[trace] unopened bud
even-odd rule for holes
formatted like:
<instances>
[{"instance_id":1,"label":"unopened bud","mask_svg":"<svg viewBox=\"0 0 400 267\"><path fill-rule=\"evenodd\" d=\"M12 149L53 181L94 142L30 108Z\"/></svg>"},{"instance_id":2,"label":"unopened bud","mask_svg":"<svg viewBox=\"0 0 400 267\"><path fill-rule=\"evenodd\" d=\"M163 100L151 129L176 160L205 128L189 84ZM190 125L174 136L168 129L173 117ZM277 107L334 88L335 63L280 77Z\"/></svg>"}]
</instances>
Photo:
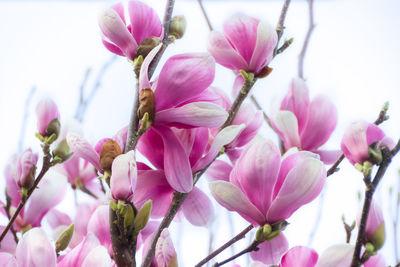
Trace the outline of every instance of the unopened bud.
<instances>
[{"instance_id":1,"label":"unopened bud","mask_svg":"<svg viewBox=\"0 0 400 267\"><path fill-rule=\"evenodd\" d=\"M37 166L32 166L29 171L27 175L24 180L24 183L22 185L23 188L30 189L33 185L35 179L36 167Z\"/></svg>"},{"instance_id":2,"label":"unopened bud","mask_svg":"<svg viewBox=\"0 0 400 267\"><path fill-rule=\"evenodd\" d=\"M59 162L60 163L64 162L69 159L72 155L73 153L71 152L67 142L66 139L63 139L52 152L54 159L57 159Z\"/></svg>"},{"instance_id":3,"label":"unopened bud","mask_svg":"<svg viewBox=\"0 0 400 267\"><path fill-rule=\"evenodd\" d=\"M58 138L60 132L60 128L61 128L60 122L58 118L55 118L49 123L46 129L46 136L50 137L51 136L53 135L54 141Z\"/></svg>"},{"instance_id":4,"label":"unopened bud","mask_svg":"<svg viewBox=\"0 0 400 267\"><path fill-rule=\"evenodd\" d=\"M57 253L66 249L68 246L72 238L74 230L74 224L71 224L60 236L56 242L55 247L56 245L56 251Z\"/></svg>"},{"instance_id":5,"label":"unopened bud","mask_svg":"<svg viewBox=\"0 0 400 267\"><path fill-rule=\"evenodd\" d=\"M179 39L182 38L185 32L186 28L186 20L184 16L183 15L181 16L174 16L172 19L169 30L169 35L171 35L175 37L175 39Z\"/></svg>"},{"instance_id":6,"label":"unopened bud","mask_svg":"<svg viewBox=\"0 0 400 267\"><path fill-rule=\"evenodd\" d=\"M375 250L379 250L383 245L385 241L385 226L383 221L376 229L374 233L372 235L370 239L371 243L374 245L375 249Z\"/></svg>"},{"instance_id":7,"label":"unopened bud","mask_svg":"<svg viewBox=\"0 0 400 267\"><path fill-rule=\"evenodd\" d=\"M100 166L102 170L107 171L111 171L112 164L115 158L122 153L121 149L116 141L112 140L109 140L103 144L100 154Z\"/></svg>"},{"instance_id":8,"label":"unopened bud","mask_svg":"<svg viewBox=\"0 0 400 267\"><path fill-rule=\"evenodd\" d=\"M149 88L145 88L141 90L139 99L140 103L137 114L140 120L141 119L142 119L145 113L147 112L149 116L149 119L151 122L154 121L155 113L155 99L153 91Z\"/></svg>"},{"instance_id":9,"label":"unopened bud","mask_svg":"<svg viewBox=\"0 0 400 267\"><path fill-rule=\"evenodd\" d=\"M149 37L141 42L136 51L136 55L139 56L141 55L144 59L150 52L150 51L161 43L161 41L159 38L155 37Z\"/></svg>"},{"instance_id":10,"label":"unopened bud","mask_svg":"<svg viewBox=\"0 0 400 267\"><path fill-rule=\"evenodd\" d=\"M135 218L134 225L134 229L136 233L139 233L139 231L145 228L149 219L152 207L152 202L153 201L149 200L145 203L144 203L142 207L138 212Z\"/></svg>"},{"instance_id":11,"label":"unopened bud","mask_svg":"<svg viewBox=\"0 0 400 267\"><path fill-rule=\"evenodd\" d=\"M370 161L375 164L380 164L382 161L382 153L381 149L376 147L374 144L374 146L370 145L372 146L368 147L368 156Z\"/></svg>"},{"instance_id":12,"label":"unopened bud","mask_svg":"<svg viewBox=\"0 0 400 267\"><path fill-rule=\"evenodd\" d=\"M267 66L265 66L256 76L256 78L264 78L268 76L272 71L273 69Z\"/></svg>"}]
</instances>

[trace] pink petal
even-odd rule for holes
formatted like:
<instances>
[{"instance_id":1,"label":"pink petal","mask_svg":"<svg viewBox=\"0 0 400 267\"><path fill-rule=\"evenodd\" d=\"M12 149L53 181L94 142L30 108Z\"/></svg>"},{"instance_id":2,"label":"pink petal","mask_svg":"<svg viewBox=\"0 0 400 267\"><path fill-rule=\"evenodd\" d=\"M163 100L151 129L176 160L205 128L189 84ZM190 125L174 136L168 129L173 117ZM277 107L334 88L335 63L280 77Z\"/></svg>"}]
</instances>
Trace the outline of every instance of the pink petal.
<instances>
[{"instance_id":1,"label":"pink petal","mask_svg":"<svg viewBox=\"0 0 400 267\"><path fill-rule=\"evenodd\" d=\"M85 237L87 233L87 225L90 218L92 214L96 209L99 205L97 201L96 203L83 203L78 206L74 221L74 234L70 243L70 247L73 248L77 246Z\"/></svg>"},{"instance_id":2,"label":"pink petal","mask_svg":"<svg viewBox=\"0 0 400 267\"><path fill-rule=\"evenodd\" d=\"M5 253L9 253L14 254L17 245L14 239L13 235L11 231L8 231L1 243L0 254L0 256L3 252ZM5 226L0 226L0 233L4 232ZM1 264L1 260L0 262Z\"/></svg>"},{"instance_id":3,"label":"pink petal","mask_svg":"<svg viewBox=\"0 0 400 267\"><path fill-rule=\"evenodd\" d=\"M244 59L248 63L250 63L256 45L257 39L257 35L259 20L245 15L239 15L232 18L224 23L224 34L227 39L231 45L235 48Z\"/></svg>"},{"instance_id":4,"label":"pink petal","mask_svg":"<svg viewBox=\"0 0 400 267\"><path fill-rule=\"evenodd\" d=\"M151 164L152 164L158 169L164 169L164 148L163 141L161 137L156 131L151 128L139 139L139 141L137 145L137 150L149 160Z\"/></svg>"},{"instance_id":5,"label":"pink petal","mask_svg":"<svg viewBox=\"0 0 400 267\"><path fill-rule=\"evenodd\" d=\"M191 166L194 166L204 153L207 147L209 138L209 132L208 128L204 128L203 127L199 128L193 129L195 136L193 144L190 153L190 160Z\"/></svg>"},{"instance_id":6,"label":"pink petal","mask_svg":"<svg viewBox=\"0 0 400 267\"><path fill-rule=\"evenodd\" d=\"M346 266L350 266L351 263L354 250L354 246L349 244L340 244L342 245L338 245L332 246L325 250L320 257L316 266L319 267L331 267Z\"/></svg>"},{"instance_id":7,"label":"pink petal","mask_svg":"<svg viewBox=\"0 0 400 267\"><path fill-rule=\"evenodd\" d=\"M384 132L376 125L374 124L368 124L367 131L366 129L366 134L367 142L368 146L384 138L385 136Z\"/></svg>"},{"instance_id":8,"label":"pink petal","mask_svg":"<svg viewBox=\"0 0 400 267\"><path fill-rule=\"evenodd\" d=\"M302 131L306 122L308 114L308 110L310 102L309 99L309 94L308 89L306 83L301 78L296 78L292 80L290 85L289 90L285 97L282 101L280 109L285 110L291 111L296 117L298 122L299 132Z\"/></svg>"},{"instance_id":9,"label":"pink petal","mask_svg":"<svg viewBox=\"0 0 400 267\"><path fill-rule=\"evenodd\" d=\"M265 65L266 65L271 61L273 57L273 53L276 46L278 37L276 31L274 27L267 23L260 22L257 27L257 37L253 53L250 61L249 68L255 72L255 73L259 73Z\"/></svg>"},{"instance_id":10,"label":"pink petal","mask_svg":"<svg viewBox=\"0 0 400 267\"><path fill-rule=\"evenodd\" d=\"M116 11L124 23L125 25L126 23L124 12L124 7L122 2L118 2L120 3L115 4L112 6L110 7Z\"/></svg>"},{"instance_id":11,"label":"pink petal","mask_svg":"<svg viewBox=\"0 0 400 267\"><path fill-rule=\"evenodd\" d=\"M208 51L215 59L217 63L227 68L234 70L248 69L248 64L240 54L233 48L229 42L221 32L212 31L209 36Z\"/></svg>"},{"instance_id":12,"label":"pink petal","mask_svg":"<svg viewBox=\"0 0 400 267\"><path fill-rule=\"evenodd\" d=\"M370 211L369 210L365 231L368 238L372 238L373 235L377 229L384 221L383 215L380 206L373 200L371 204ZM357 226L359 227L360 214L359 214L357 222Z\"/></svg>"},{"instance_id":13,"label":"pink petal","mask_svg":"<svg viewBox=\"0 0 400 267\"><path fill-rule=\"evenodd\" d=\"M218 133L212 143L208 153L196 163L197 164L193 167L193 171L196 172L202 169L203 168L213 160L217 155L223 146L224 146L232 142L240 133L244 128L246 126L243 124L239 125L233 125L226 127L219 132Z\"/></svg>"},{"instance_id":14,"label":"pink petal","mask_svg":"<svg viewBox=\"0 0 400 267\"><path fill-rule=\"evenodd\" d=\"M173 132L168 128L161 126L153 127L153 129L162 137L164 146L164 169L166 177L171 187L180 192L190 192L193 187L192 173L190 163L187 155L182 145Z\"/></svg>"},{"instance_id":15,"label":"pink petal","mask_svg":"<svg viewBox=\"0 0 400 267\"><path fill-rule=\"evenodd\" d=\"M342 153L342 151L340 150L317 150L312 152L315 153L319 155L322 162L327 165L332 164L338 160Z\"/></svg>"},{"instance_id":16,"label":"pink petal","mask_svg":"<svg viewBox=\"0 0 400 267\"><path fill-rule=\"evenodd\" d=\"M265 264L270 265L278 264L282 255L288 250L288 242L283 233L282 233L273 239L269 241L264 242L258 246L259 250L254 252L250 253L252 259L258 261L259 261Z\"/></svg>"},{"instance_id":17,"label":"pink petal","mask_svg":"<svg viewBox=\"0 0 400 267\"><path fill-rule=\"evenodd\" d=\"M101 30L105 37L106 37L119 48L120 48L124 55L128 58L132 60L136 55L136 50L138 45L136 41L126 27L125 23L119 15L117 11L111 8L108 8L103 11L98 18L98 22Z\"/></svg>"},{"instance_id":18,"label":"pink petal","mask_svg":"<svg viewBox=\"0 0 400 267\"><path fill-rule=\"evenodd\" d=\"M109 206L107 205L101 205L95 210L87 224L87 232L91 232L92 233L97 237L100 242L101 245L109 249L109 253L110 252L112 251L111 242L110 230L109 217Z\"/></svg>"},{"instance_id":19,"label":"pink petal","mask_svg":"<svg viewBox=\"0 0 400 267\"><path fill-rule=\"evenodd\" d=\"M361 121L353 123L347 128L342 140L341 144L341 148L344 154L349 161L353 164L357 162L362 164L364 160L368 159L368 146L366 134L366 131L368 127L368 123L364 121Z\"/></svg>"},{"instance_id":20,"label":"pink petal","mask_svg":"<svg viewBox=\"0 0 400 267\"><path fill-rule=\"evenodd\" d=\"M193 102L208 102L213 103L224 108L224 110L228 111L231 105L231 101L227 95L224 91L213 86L209 86L206 90L192 98L181 104L182 105Z\"/></svg>"},{"instance_id":21,"label":"pink petal","mask_svg":"<svg viewBox=\"0 0 400 267\"><path fill-rule=\"evenodd\" d=\"M142 41L149 37L155 37L162 38L163 30L161 22L157 14L151 7L140 1L128 1L128 10L130 18L131 26L131 32L135 39L138 45L140 45Z\"/></svg>"},{"instance_id":22,"label":"pink petal","mask_svg":"<svg viewBox=\"0 0 400 267\"><path fill-rule=\"evenodd\" d=\"M234 82L232 90L232 95L233 97L237 97L245 82L245 81L242 75L240 74L238 74L235 79ZM252 92L251 90L250 95Z\"/></svg>"},{"instance_id":23,"label":"pink petal","mask_svg":"<svg viewBox=\"0 0 400 267\"><path fill-rule=\"evenodd\" d=\"M246 220L256 226L264 224L266 220L265 216L254 206L243 192L235 185L231 183L223 181L215 181L210 183L209 184L210 190L213 196L217 202L230 211L235 211Z\"/></svg>"},{"instance_id":24,"label":"pink petal","mask_svg":"<svg viewBox=\"0 0 400 267\"><path fill-rule=\"evenodd\" d=\"M41 181L38 188L33 192L30 198L27 206L25 206L24 214L23 219L25 225L31 224L32 227L40 226L42 218L46 215L48 211L54 207L63 200L67 187L67 183L66 178L54 172L49 171L51 172L47 172Z\"/></svg>"},{"instance_id":25,"label":"pink petal","mask_svg":"<svg viewBox=\"0 0 400 267\"><path fill-rule=\"evenodd\" d=\"M176 55L168 59L161 70L156 89L154 93L156 105L156 110L158 111L178 105L183 102L196 96L208 88L214 79L215 65L215 61L210 55L203 53L204 54L184 54Z\"/></svg>"},{"instance_id":26,"label":"pink petal","mask_svg":"<svg viewBox=\"0 0 400 267\"><path fill-rule=\"evenodd\" d=\"M307 158L297 164L287 175L278 193L272 203L267 215L268 221L273 222L283 219L289 218L293 212L294 212L303 205L307 204L318 196L322 189L326 178L326 172L323 163L317 159L313 158Z\"/></svg>"},{"instance_id":27,"label":"pink petal","mask_svg":"<svg viewBox=\"0 0 400 267\"><path fill-rule=\"evenodd\" d=\"M91 145L85 139L78 135L73 133L69 133L68 132L66 140L72 152L73 150L75 157L80 157L90 162L97 170L102 171L99 164L100 160L100 156L99 155Z\"/></svg>"},{"instance_id":28,"label":"pink petal","mask_svg":"<svg viewBox=\"0 0 400 267\"><path fill-rule=\"evenodd\" d=\"M161 49L162 45L160 44L151 50L144 60L141 66L139 78L139 88L140 90L146 88L152 88L149 80L148 73L148 69L155 56L156 56L160 49Z\"/></svg>"},{"instance_id":29,"label":"pink petal","mask_svg":"<svg viewBox=\"0 0 400 267\"><path fill-rule=\"evenodd\" d=\"M279 267L294 267L301 266L314 267L316 264L318 260L318 255L316 251L310 248L302 246L298 246L291 248L282 258Z\"/></svg>"},{"instance_id":30,"label":"pink petal","mask_svg":"<svg viewBox=\"0 0 400 267\"><path fill-rule=\"evenodd\" d=\"M52 120L56 118L59 119L60 117L59 111L57 106L53 100L49 98L45 98L38 102L38 103L36 107L37 123L38 132L42 135L45 136L46 134L46 130L48 125Z\"/></svg>"},{"instance_id":31,"label":"pink petal","mask_svg":"<svg viewBox=\"0 0 400 267\"><path fill-rule=\"evenodd\" d=\"M135 156L135 151L129 151L128 153L117 156L114 160L112 164L112 172L110 182L110 186L112 197L116 200L124 200L129 201L131 200L136 187L137 177L137 168Z\"/></svg>"},{"instance_id":32,"label":"pink petal","mask_svg":"<svg viewBox=\"0 0 400 267\"><path fill-rule=\"evenodd\" d=\"M208 178L209 181L214 181L221 180L229 182L229 177L232 170L232 166L229 164L225 162L220 160L215 160L207 170L206 174Z\"/></svg>"},{"instance_id":33,"label":"pink petal","mask_svg":"<svg viewBox=\"0 0 400 267\"><path fill-rule=\"evenodd\" d=\"M201 127L216 128L221 126L225 121L229 114L221 107L215 104L207 102L193 102L180 107L163 110L156 113L155 123L160 124L177 127Z\"/></svg>"},{"instance_id":34,"label":"pink petal","mask_svg":"<svg viewBox=\"0 0 400 267\"><path fill-rule=\"evenodd\" d=\"M109 42L103 38L102 41L102 42L106 49L113 53L118 55L121 56L125 56L123 52L122 52L120 48L119 48L115 45Z\"/></svg>"},{"instance_id":35,"label":"pink petal","mask_svg":"<svg viewBox=\"0 0 400 267\"><path fill-rule=\"evenodd\" d=\"M272 123L273 128L276 130L283 141L286 149L293 147L300 147L300 138L298 130L298 124L297 119L294 114L290 111L278 111L274 117Z\"/></svg>"},{"instance_id":36,"label":"pink petal","mask_svg":"<svg viewBox=\"0 0 400 267\"><path fill-rule=\"evenodd\" d=\"M25 233L22 238L19 242L16 249L16 256L19 267L44 267L42 266L51 267L57 267L57 259L54 247L42 229L38 228L33 228Z\"/></svg>"},{"instance_id":37,"label":"pink petal","mask_svg":"<svg viewBox=\"0 0 400 267\"><path fill-rule=\"evenodd\" d=\"M94 267L92 266L101 267L110 267L112 266L112 262L107 250L107 249L102 246L98 246L94 248L93 248L88 255L87 255L82 264L82 267Z\"/></svg>"},{"instance_id":38,"label":"pink petal","mask_svg":"<svg viewBox=\"0 0 400 267\"><path fill-rule=\"evenodd\" d=\"M369 259L365 264L364 262L364 267L384 267L389 266L386 263L384 258L382 254L378 254L369 258Z\"/></svg>"},{"instance_id":39,"label":"pink petal","mask_svg":"<svg viewBox=\"0 0 400 267\"><path fill-rule=\"evenodd\" d=\"M155 255L156 260L157 264L158 267L166 267L170 266L171 261L175 258L176 260L176 253L172 240L168 231L168 229L164 229L161 233L160 237L157 241Z\"/></svg>"},{"instance_id":40,"label":"pink petal","mask_svg":"<svg viewBox=\"0 0 400 267\"><path fill-rule=\"evenodd\" d=\"M210 200L206 194L195 186L185 201L182 206L183 212L187 220L192 224L198 226L205 226L209 224L213 218L214 213L212 204Z\"/></svg>"},{"instance_id":41,"label":"pink petal","mask_svg":"<svg viewBox=\"0 0 400 267\"><path fill-rule=\"evenodd\" d=\"M49 211L46 216L46 219L50 226L54 229L60 226L70 225L72 222L71 218L65 213L62 212L55 209L54 209L50 211Z\"/></svg>"},{"instance_id":42,"label":"pink petal","mask_svg":"<svg viewBox=\"0 0 400 267\"><path fill-rule=\"evenodd\" d=\"M312 150L316 149L325 143L329 138L336 126L337 120L337 113L336 108L332 102L325 96L320 95L315 97L309 106L308 117L303 130L300 134L301 138L301 145L302 149L308 150Z\"/></svg>"},{"instance_id":43,"label":"pink petal","mask_svg":"<svg viewBox=\"0 0 400 267\"><path fill-rule=\"evenodd\" d=\"M277 179L280 166L280 152L276 145L271 140L265 140L260 138L256 140L249 146L243 152L233 168L230 177L230 181L241 189L251 202L264 214L266 214L271 204L274 185Z\"/></svg>"},{"instance_id":44,"label":"pink petal","mask_svg":"<svg viewBox=\"0 0 400 267\"><path fill-rule=\"evenodd\" d=\"M0 267L18 267L17 262L14 256L11 254L3 252L0 252Z\"/></svg>"},{"instance_id":45,"label":"pink petal","mask_svg":"<svg viewBox=\"0 0 400 267\"><path fill-rule=\"evenodd\" d=\"M151 199L152 203L151 218L159 218L165 215L171 202L173 195L173 190L166 180L165 176L164 171L160 170L143 170L138 172L138 180L134 196L133 197L133 202L136 204L134 205L139 207L143 205L147 200Z\"/></svg>"},{"instance_id":46,"label":"pink petal","mask_svg":"<svg viewBox=\"0 0 400 267\"><path fill-rule=\"evenodd\" d=\"M92 249L100 245L100 243L94 234L90 233L85 237L85 239L80 242L80 244L66 254L58 264L58 267L62 267L81 266L83 262Z\"/></svg>"}]
</instances>

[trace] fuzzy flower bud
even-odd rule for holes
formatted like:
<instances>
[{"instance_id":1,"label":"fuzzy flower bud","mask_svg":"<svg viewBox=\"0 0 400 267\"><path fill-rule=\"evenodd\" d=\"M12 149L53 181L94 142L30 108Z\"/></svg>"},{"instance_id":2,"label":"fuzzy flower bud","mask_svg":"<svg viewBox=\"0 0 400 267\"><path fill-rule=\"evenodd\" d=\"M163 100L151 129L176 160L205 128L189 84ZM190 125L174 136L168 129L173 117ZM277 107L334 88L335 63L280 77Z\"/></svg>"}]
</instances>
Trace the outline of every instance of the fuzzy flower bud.
<instances>
[{"instance_id":1,"label":"fuzzy flower bud","mask_svg":"<svg viewBox=\"0 0 400 267\"><path fill-rule=\"evenodd\" d=\"M17 183L20 188L30 188L33 184L35 176L36 169L36 165L38 160L38 154L33 154L31 148L28 148L19 156L17 165L16 180Z\"/></svg>"},{"instance_id":2,"label":"fuzzy flower bud","mask_svg":"<svg viewBox=\"0 0 400 267\"><path fill-rule=\"evenodd\" d=\"M40 101L39 102L36 107L36 112L38 120L37 122L37 126L39 134L45 137L54 134L58 136L60 129L60 125L59 121L60 115L57 106L54 101L49 98L45 98Z\"/></svg>"},{"instance_id":3,"label":"fuzzy flower bud","mask_svg":"<svg viewBox=\"0 0 400 267\"><path fill-rule=\"evenodd\" d=\"M109 171L111 170L114 159L122 153L120 147L117 142L111 139L106 142L103 145L101 149L100 156L100 165L101 169L105 171Z\"/></svg>"},{"instance_id":4,"label":"fuzzy flower bud","mask_svg":"<svg viewBox=\"0 0 400 267\"><path fill-rule=\"evenodd\" d=\"M172 19L169 30L169 34L175 37L175 39L181 39L183 36L185 32L186 28L186 20L184 16L174 16Z\"/></svg>"},{"instance_id":5,"label":"fuzzy flower bud","mask_svg":"<svg viewBox=\"0 0 400 267\"><path fill-rule=\"evenodd\" d=\"M149 114L149 119L150 121L154 121L155 113L156 113L155 106L155 97L153 92L150 88L146 88L141 90L139 99L140 103L140 105L138 109L138 116L141 120L146 112Z\"/></svg>"},{"instance_id":6,"label":"fuzzy flower bud","mask_svg":"<svg viewBox=\"0 0 400 267\"><path fill-rule=\"evenodd\" d=\"M134 151L129 151L128 153L119 155L120 156L116 157L112 164L112 169L111 180L110 184L112 197L116 200L125 200L129 201L133 198L133 193L136 187L137 177L137 169Z\"/></svg>"},{"instance_id":7,"label":"fuzzy flower bud","mask_svg":"<svg viewBox=\"0 0 400 267\"><path fill-rule=\"evenodd\" d=\"M385 226L382 211L379 205L374 201L372 201L370 209L367 220L365 232L366 232L367 241L373 244L375 251L379 250L383 245L385 241ZM361 213L360 211L359 216L357 223L359 227Z\"/></svg>"},{"instance_id":8,"label":"fuzzy flower bud","mask_svg":"<svg viewBox=\"0 0 400 267\"><path fill-rule=\"evenodd\" d=\"M149 37L142 41L142 42L138 47L136 51L137 56L141 55L144 58L149 54L151 50L152 50L156 47L161 43L161 40L159 38L155 37Z\"/></svg>"}]
</instances>

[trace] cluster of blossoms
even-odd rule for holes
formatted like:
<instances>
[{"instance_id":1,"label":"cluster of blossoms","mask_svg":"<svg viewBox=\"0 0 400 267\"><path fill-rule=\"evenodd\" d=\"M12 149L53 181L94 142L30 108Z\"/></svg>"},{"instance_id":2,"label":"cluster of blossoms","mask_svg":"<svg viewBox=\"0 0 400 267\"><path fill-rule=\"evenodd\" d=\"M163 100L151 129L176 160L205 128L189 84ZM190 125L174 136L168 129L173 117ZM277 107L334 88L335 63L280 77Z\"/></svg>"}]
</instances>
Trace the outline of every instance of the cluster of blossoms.
<instances>
[{"instance_id":1,"label":"cluster of blossoms","mask_svg":"<svg viewBox=\"0 0 400 267\"><path fill-rule=\"evenodd\" d=\"M165 29L155 11L144 2L128 1L127 11L121 2L103 11L98 18L104 45L111 52L126 58L134 65L138 81L139 104L135 114L139 122L133 135L136 147L130 149L132 123L116 132L115 136L103 138L94 145L85 139L80 129L66 123L61 126L58 108L52 100L46 98L37 105L37 135L42 144L44 154L42 171L37 173L39 155L30 148L13 157L6 167L7 203L1 203L1 213L10 218L15 216L10 229L0 228L6 234L1 239L0 266L60 266L133 266L136 251L142 249L144 259L152 249L156 257L150 258L152 267L178 266L178 257L166 226L159 219L166 217L178 196L182 196L175 212L195 226L208 226L215 217L212 201L206 192L195 185L205 171L212 197L227 210L236 212L253 226L258 228L255 240L256 248L251 252L252 266L278 265L283 267L298 266L349 266L355 249L352 244L336 245L326 250L320 257L313 249L299 246L291 248L283 232L292 214L317 197L323 188L327 177L327 165L335 162L342 154L366 176L374 165L382 162L383 150L393 148L394 144L378 126L362 121L353 123L344 134L340 151L322 149L337 125L337 110L326 96L318 95L311 101L306 83L300 78L293 79L279 109L271 116L270 125L284 143L282 148L258 134L263 122L262 114L247 103L232 102L225 92L213 86L216 62L237 74L233 93L246 96L257 79L268 76L271 70L268 65L274 57L279 38L274 27L255 18L243 15L234 17L225 23L223 33L211 31L207 53L178 54L171 57L165 62L156 78L151 77L150 68L167 44L183 36L185 25L183 17L173 18L169 29ZM386 266L382 256L376 253L384 244L385 230L382 213L374 201L366 225L364 266ZM68 184L75 190L79 190L93 197L93 202L79 203L74 218L55 208L63 200ZM170 31L166 43L162 40L166 30ZM227 160L215 159L225 153Z\"/></svg>"}]
</instances>

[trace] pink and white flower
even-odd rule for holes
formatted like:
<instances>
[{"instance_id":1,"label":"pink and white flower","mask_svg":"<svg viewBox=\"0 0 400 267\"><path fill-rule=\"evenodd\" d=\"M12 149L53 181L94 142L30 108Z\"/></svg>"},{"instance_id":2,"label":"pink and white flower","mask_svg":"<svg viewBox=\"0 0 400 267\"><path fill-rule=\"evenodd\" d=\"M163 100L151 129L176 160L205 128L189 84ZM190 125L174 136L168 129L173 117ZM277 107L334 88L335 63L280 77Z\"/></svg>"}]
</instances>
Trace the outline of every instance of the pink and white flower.
<instances>
[{"instance_id":1,"label":"pink and white flower","mask_svg":"<svg viewBox=\"0 0 400 267\"><path fill-rule=\"evenodd\" d=\"M38 103L36 107L37 121L37 125L38 131L42 136L46 136L47 134L46 130L51 121L55 119L59 119L60 115L57 106L53 100L49 98L45 98L38 102Z\"/></svg>"},{"instance_id":2,"label":"pink and white flower","mask_svg":"<svg viewBox=\"0 0 400 267\"><path fill-rule=\"evenodd\" d=\"M129 151L128 153L117 156L114 160L112 164L112 172L110 182L111 191L112 197L116 200L120 200L131 201L136 186L137 180L137 169L135 155L135 151Z\"/></svg>"}]
</instances>

